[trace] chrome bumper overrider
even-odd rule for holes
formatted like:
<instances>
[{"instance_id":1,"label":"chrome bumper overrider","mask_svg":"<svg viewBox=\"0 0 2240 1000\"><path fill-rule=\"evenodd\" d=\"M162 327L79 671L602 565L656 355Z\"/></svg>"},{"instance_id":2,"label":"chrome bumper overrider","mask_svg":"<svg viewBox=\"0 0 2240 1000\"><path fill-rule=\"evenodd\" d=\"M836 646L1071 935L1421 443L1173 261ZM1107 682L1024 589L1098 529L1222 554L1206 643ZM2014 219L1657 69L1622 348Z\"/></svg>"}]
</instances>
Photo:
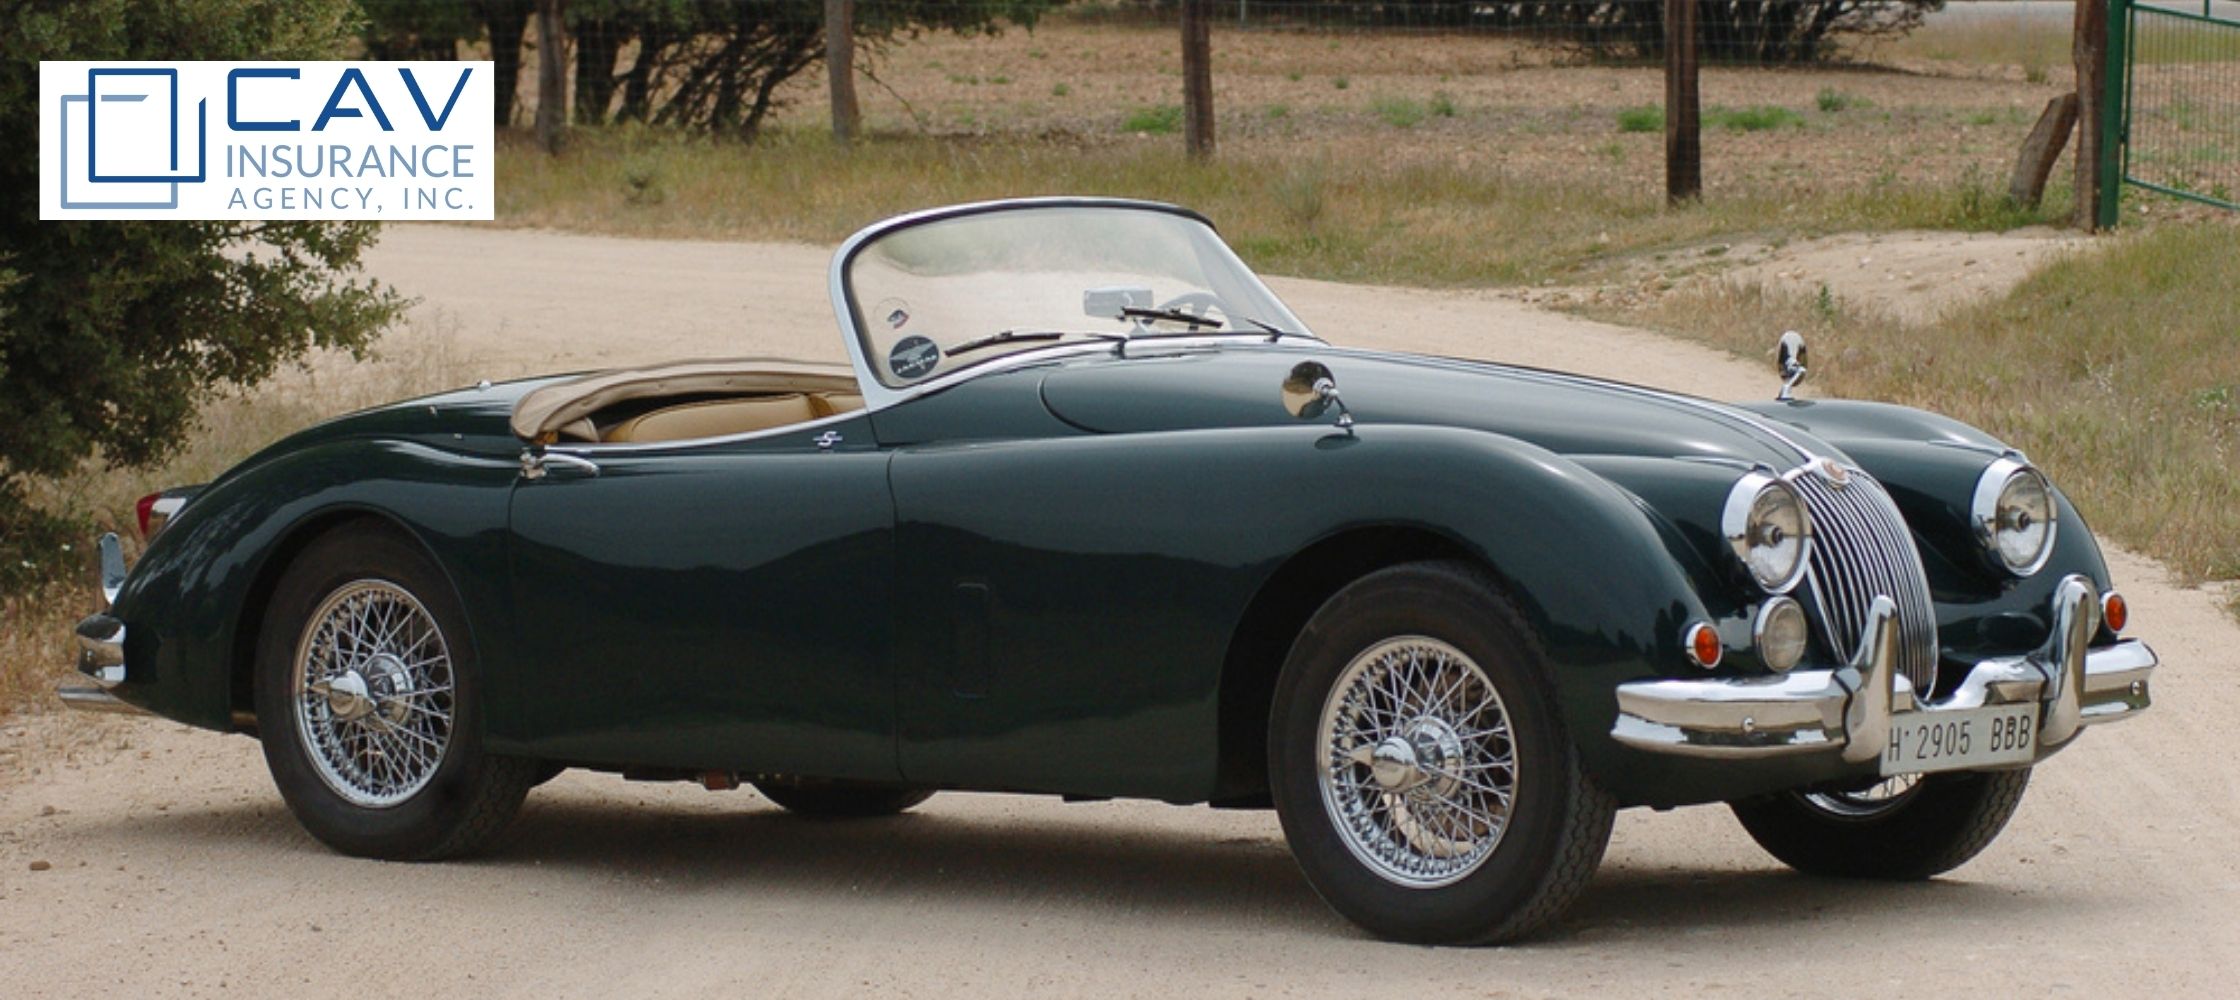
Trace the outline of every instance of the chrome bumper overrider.
<instances>
[{"instance_id":1,"label":"chrome bumper overrider","mask_svg":"<svg viewBox=\"0 0 2240 1000\"><path fill-rule=\"evenodd\" d=\"M1632 682L1617 687L1619 715L1611 735L1623 744L1644 750L1695 757L1746 759L1810 753L1839 753L1844 761L1863 765L1883 753L1895 716L1972 710L1986 705L2036 703L2042 707L2037 737L2039 757L2068 743L2083 725L2126 718L2149 707L2148 679L2159 661L2144 641L2128 640L2094 650L2087 647L2099 626L2099 598L2086 578L2071 575L2057 587L2052 609L2055 628L2046 644L2031 654L1978 661L1958 689L1936 703L1921 702L1895 665L1898 635L1895 603L1880 596L1871 605L1859 649L1847 666L1831 670L1804 670L1766 678L1680 679Z\"/></svg>"},{"instance_id":2,"label":"chrome bumper overrider","mask_svg":"<svg viewBox=\"0 0 2240 1000\"><path fill-rule=\"evenodd\" d=\"M108 613L105 607L104 612L88 616L75 629L78 646L77 669L98 686L63 686L56 691L64 705L74 709L99 712L134 713L144 711L119 699L108 690L126 679L124 644L127 630L122 622ZM119 542L115 534L104 534L99 541L102 592L106 603L113 603L122 586L126 570Z\"/></svg>"}]
</instances>

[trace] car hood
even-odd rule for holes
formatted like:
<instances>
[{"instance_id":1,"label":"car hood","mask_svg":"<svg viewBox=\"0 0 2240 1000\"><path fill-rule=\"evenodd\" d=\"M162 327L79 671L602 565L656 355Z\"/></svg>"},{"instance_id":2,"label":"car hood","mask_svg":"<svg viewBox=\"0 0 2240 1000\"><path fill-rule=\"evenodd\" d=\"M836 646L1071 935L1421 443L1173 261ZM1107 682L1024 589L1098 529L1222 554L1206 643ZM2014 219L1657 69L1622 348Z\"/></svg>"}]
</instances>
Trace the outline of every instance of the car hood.
<instances>
[{"instance_id":1,"label":"car hood","mask_svg":"<svg viewBox=\"0 0 2240 1000\"><path fill-rule=\"evenodd\" d=\"M1087 431L1121 433L1296 422L1281 404L1280 386L1295 365L1312 360L1326 365L1363 433L1381 423L1452 426L1484 430L1520 439L1569 457L1602 455L1702 459L1789 468L1807 460L1803 450L1830 455L1842 452L1799 429L1732 406L1674 393L1542 370L1453 359L1329 348L1258 345L1151 352L1132 346L1129 358L1080 359L1058 366L1043 378L1042 394L1053 415Z\"/></svg>"}]
</instances>

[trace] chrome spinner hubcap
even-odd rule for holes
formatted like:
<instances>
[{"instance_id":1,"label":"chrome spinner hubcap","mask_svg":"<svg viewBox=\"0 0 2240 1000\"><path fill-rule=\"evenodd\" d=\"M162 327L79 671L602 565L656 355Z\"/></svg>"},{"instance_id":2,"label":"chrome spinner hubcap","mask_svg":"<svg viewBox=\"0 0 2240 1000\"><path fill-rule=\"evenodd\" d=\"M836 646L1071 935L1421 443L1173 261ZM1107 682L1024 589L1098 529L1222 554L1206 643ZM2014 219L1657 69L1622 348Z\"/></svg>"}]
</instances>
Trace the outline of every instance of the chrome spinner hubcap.
<instances>
[{"instance_id":1,"label":"chrome spinner hubcap","mask_svg":"<svg viewBox=\"0 0 2240 1000\"><path fill-rule=\"evenodd\" d=\"M455 708L452 666L445 638L426 608L405 589L383 580L359 580L337 589L313 612L300 639L293 665L292 687L297 733L323 783L351 804L372 808L391 806L410 798L432 779L450 743Z\"/></svg>"},{"instance_id":2,"label":"chrome spinner hubcap","mask_svg":"<svg viewBox=\"0 0 2240 1000\"><path fill-rule=\"evenodd\" d=\"M1325 702L1321 732L1325 759L1321 785L1328 814L1350 852L1378 875L1401 886L1430 889L1463 879L1490 857L1507 827L1517 781L1515 753L1505 708L1484 671L1456 647L1435 639L1407 635L1378 643L1355 657L1341 673Z\"/></svg>"}]
</instances>

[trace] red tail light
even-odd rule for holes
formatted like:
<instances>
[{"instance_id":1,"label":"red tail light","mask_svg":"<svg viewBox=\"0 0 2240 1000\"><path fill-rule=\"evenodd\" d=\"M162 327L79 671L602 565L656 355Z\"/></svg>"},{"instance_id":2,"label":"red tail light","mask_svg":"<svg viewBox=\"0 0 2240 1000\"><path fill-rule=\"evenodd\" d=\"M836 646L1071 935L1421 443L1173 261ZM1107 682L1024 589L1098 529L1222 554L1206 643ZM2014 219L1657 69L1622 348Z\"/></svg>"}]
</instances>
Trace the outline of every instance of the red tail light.
<instances>
[{"instance_id":1,"label":"red tail light","mask_svg":"<svg viewBox=\"0 0 2240 1000\"><path fill-rule=\"evenodd\" d=\"M139 531L143 539L151 538L154 530L161 527L160 523L152 524L156 504L162 497L162 492L146 495L137 501L136 512Z\"/></svg>"}]
</instances>

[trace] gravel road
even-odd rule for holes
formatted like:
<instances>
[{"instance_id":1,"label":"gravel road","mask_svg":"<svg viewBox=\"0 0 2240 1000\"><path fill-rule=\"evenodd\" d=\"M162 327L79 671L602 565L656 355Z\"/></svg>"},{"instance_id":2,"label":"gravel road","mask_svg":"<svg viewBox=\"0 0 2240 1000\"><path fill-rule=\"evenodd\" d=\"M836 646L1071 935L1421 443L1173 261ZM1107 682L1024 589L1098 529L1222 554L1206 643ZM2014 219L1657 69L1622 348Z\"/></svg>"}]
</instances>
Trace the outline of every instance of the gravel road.
<instances>
[{"instance_id":1,"label":"gravel road","mask_svg":"<svg viewBox=\"0 0 2240 1000\"><path fill-rule=\"evenodd\" d=\"M2226 759L2240 698L2230 684L2240 632L2208 593L2176 587L2154 562L2115 554L2135 625L2164 656L2155 710L2141 720L2097 730L2042 768L2007 834L1972 865L1925 885L1853 884L1794 876L1758 851L1722 808L1624 813L1600 876L1555 935L1500 950L1419 949L1372 942L1323 909L1291 863L1273 816L1141 803L1072 804L1017 796L942 795L907 817L839 825L795 820L753 795L572 773L537 791L507 848L482 861L422 866L356 861L329 853L297 828L272 790L255 743L158 721L36 713L0 721L0 987L7 996L588 997L908 995L1403 996L2094 997L2229 996L2240 953L2240 786ZM667 357L759 353L838 357L823 285L823 251L803 247L636 241L469 228L393 227L372 259L373 271L426 301L422 309L492 376ZM1330 339L1570 367L1723 397L1771 393L1768 373L1694 346L1541 312L1497 296L1275 281L1300 314Z\"/></svg>"}]
</instances>

